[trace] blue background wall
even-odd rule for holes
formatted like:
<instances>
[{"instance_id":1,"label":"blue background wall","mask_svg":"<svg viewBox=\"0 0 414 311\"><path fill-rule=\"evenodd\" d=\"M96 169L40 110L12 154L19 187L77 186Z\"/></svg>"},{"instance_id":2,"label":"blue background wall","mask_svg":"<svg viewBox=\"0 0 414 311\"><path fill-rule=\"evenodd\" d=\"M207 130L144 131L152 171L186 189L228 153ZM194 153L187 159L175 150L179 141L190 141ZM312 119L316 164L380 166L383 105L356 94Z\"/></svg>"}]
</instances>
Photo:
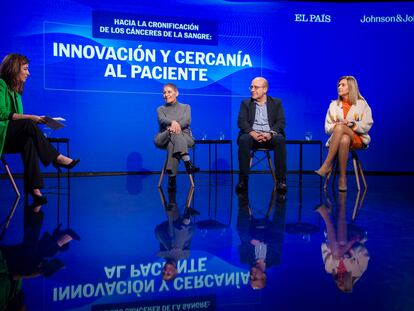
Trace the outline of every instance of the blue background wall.
<instances>
[{"instance_id":1,"label":"blue background wall","mask_svg":"<svg viewBox=\"0 0 414 311\"><path fill-rule=\"evenodd\" d=\"M414 171L411 122L413 111L412 91L414 66L414 3L361 3L337 4L333 3L267 2L193 1L152 1L139 3L135 1L68 1L41 1L2 4L3 16L0 20L1 57L13 51L29 56L31 75L26 84L23 100L26 113L65 117L67 121L67 127L51 135L69 137L71 141L71 154L82 159L77 171L159 171L165 155L154 147L153 138L157 131L156 108L163 103L161 94L162 84L171 80L130 77L130 66L156 66L207 69L207 81L174 81L180 89L179 101L192 105L193 122L192 127L196 139L206 133L208 138L217 138L220 132L224 132L226 138L235 140L238 132L236 122L240 101L249 95L248 87L252 78L259 75L265 76L270 84L269 94L281 98L285 109L288 139L304 139L304 132L311 131L314 139L327 140L323 127L326 110L331 100L336 98L336 81L341 75L354 75L358 80L361 91L373 110L374 125L371 131L372 143L368 151L362 155L365 169L373 171ZM95 11L131 19L142 19L144 15L153 21L170 20L201 25L201 32L207 32L215 39L210 42L201 40L181 41L175 38L124 36L120 39L93 37L93 27L98 27L103 23L92 16ZM114 60L59 57L53 55L53 42L86 46L141 49L155 51L157 57L156 61L143 62ZM177 51L240 55L249 56L252 66L193 65L189 62L179 65L172 57ZM120 65L126 78L104 77L108 64ZM305 170L317 167L317 154L311 151L306 154ZM289 145L289 169L297 169L297 152ZM364 17L383 17L384 22L361 23ZM165 64L160 51L172 50L170 56ZM220 163L225 168L229 163L228 156L224 153Z\"/></svg>"}]
</instances>

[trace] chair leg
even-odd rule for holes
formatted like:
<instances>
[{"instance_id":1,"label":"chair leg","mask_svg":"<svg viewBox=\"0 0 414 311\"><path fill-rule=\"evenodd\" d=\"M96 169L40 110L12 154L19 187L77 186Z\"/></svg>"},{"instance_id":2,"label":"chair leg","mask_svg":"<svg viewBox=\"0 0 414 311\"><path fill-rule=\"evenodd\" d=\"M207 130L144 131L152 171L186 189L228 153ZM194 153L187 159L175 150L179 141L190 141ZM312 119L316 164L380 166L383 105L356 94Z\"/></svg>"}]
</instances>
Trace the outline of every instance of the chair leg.
<instances>
[{"instance_id":1,"label":"chair leg","mask_svg":"<svg viewBox=\"0 0 414 311\"><path fill-rule=\"evenodd\" d=\"M163 192L162 187L158 187L158 190L160 197L163 208L166 209L167 207L165 196Z\"/></svg>"},{"instance_id":2,"label":"chair leg","mask_svg":"<svg viewBox=\"0 0 414 311\"><path fill-rule=\"evenodd\" d=\"M325 179L323 189L325 190L327 189L327 185L329 181L329 179L332 173L332 169L330 172L329 171Z\"/></svg>"},{"instance_id":3,"label":"chair leg","mask_svg":"<svg viewBox=\"0 0 414 311\"><path fill-rule=\"evenodd\" d=\"M362 194L362 196L360 192L361 191L358 191L356 200L352 216L352 222L354 222L358 213L361 208L363 204L364 200L367 190L366 188L365 188ZM361 195L361 199L360 196Z\"/></svg>"},{"instance_id":4,"label":"chair leg","mask_svg":"<svg viewBox=\"0 0 414 311\"><path fill-rule=\"evenodd\" d=\"M160 188L161 187L165 172L167 164L167 158L164 162L164 163L160 176L158 183L158 188Z\"/></svg>"},{"instance_id":5,"label":"chair leg","mask_svg":"<svg viewBox=\"0 0 414 311\"><path fill-rule=\"evenodd\" d=\"M249 166L251 168L253 163L253 159L255 154L254 150L251 154Z\"/></svg>"},{"instance_id":6,"label":"chair leg","mask_svg":"<svg viewBox=\"0 0 414 311\"><path fill-rule=\"evenodd\" d=\"M277 181L277 180L274 168L273 167L272 160L269 152L267 151L266 150L266 155L268 160L269 168L271 172L275 185Z\"/></svg>"},{"instance_id":7,"label":"chair leg","mask_svg":"<svg viewBox=\"0 0 414 311\"><path fill-rule=\"evenodd\" d=\"M1 157L1 159L5 168L6 172L11 183L18 198L19 196L20 198L20 193L13 177L11 173L7 163L3 157Z\"/></svg>"},{"instance_id":8,"label":"chair leg","mask_svg":"<svg viewBox=\"0 0 414 311\"><path fill-rule=\"evenodd\" d=\"M353 211L351 220L354 221L356 216L359 204L360 194L360 190L359 192L358 190L357 195L355 202Z\"/></svg>"},{"instance_id":9,"label":"chair leg","mask_svg":"<svg viewBox=\"0 0 414 311\"><path fill-rule=\"evenodd\" d=\"M353 162L354 170L357 186L358 191L360 191L360 184L359 177L358 173L357 160L354 156L353 158Z\"/></svg>"},{"instance_id":10,"label":"chair leg","mask_svg":"<svg viewBox=\"0 0 414 311\"><path fill-rule=\"evenodd\" d=\"M193 198L194 188L195 187L190 187L186 200L185 209L190 208L192 199Z\"/></svg>"},{"instance_id":11,"label":"chair leg","mask_svg":"<svg viewBox=\"0 0 414 311\"><path fill-rule=\"evenodd\" d=\"M20 198L20 196L17 196L15 200L12 208L7 218L6 222L4 226L4 228L6 231L8 227L13 216L19 202Z\"/></svg>"},{"instance_id":12,"label":"chair leg","mask_svg":"<svg viewBox=\"0 0 414 311\"><path fill-rule=\"evenodd\" d=\"M357 162L357 163L361 177L362 180L364 185L365 189L367 189L367 185L366 181L362 168L361 164L358 157Z\"/></svg>"},{"instance_id":13,"label":"chair leg","mask_svg":"<svg viewBox=\"0 0 414 311\"><path fill-rule=\"evenodd\" d=\"M190 182L192 188L194 188L195 184L194 183L194 179L192 175L193 174L188 174L188 175Z\"/></svg>"},{"instance_id":14,"label":"chair leg","mask_svg":"<svg viewBox=\"0 0 414 311\"><path fill-rule=\"evenodd\" d=\"M332 188L334 188L336 178L337 174L338 167L339 165L338 160L339 159L335 158L333 168L332 166L332 170L330 174L331 175L333 171L334 176L333 174L332 184Z\"/></svg>"}]
</instances>

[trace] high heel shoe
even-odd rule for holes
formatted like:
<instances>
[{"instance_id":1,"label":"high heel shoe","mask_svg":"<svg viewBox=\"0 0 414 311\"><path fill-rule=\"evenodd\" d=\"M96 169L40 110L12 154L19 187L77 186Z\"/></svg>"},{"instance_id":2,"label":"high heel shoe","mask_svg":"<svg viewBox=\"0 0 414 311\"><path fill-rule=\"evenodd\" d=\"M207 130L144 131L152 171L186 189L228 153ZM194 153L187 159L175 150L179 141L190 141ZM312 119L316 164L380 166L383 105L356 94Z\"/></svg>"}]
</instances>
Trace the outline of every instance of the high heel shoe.
<instances>
[{"instance_id":1,"label":"high heel shoe","mask_svg":"<svg viewBox=\"0 0 414 311\"><path fill-rule=\"evenodd\" d=\"M325 212L330 213L330 211L328 207L325 204L321 203L323 204L319 204L314 207L313 211L317 213L321 213L320 214Z\"/></svg>"},{"instance_id":2,"label":"high heel shoe","mask_svg":"<svg viewBox=\"0 0 414 311\"><path fill-rule=\"evenodd\" d=\"M62 233L64 234L68 234L73 240L80 241L80 237L76 232L69 228L70 229L63 230Z\"/></svg>"},{"instance_id":3,"label":"high heel shoe","mask_svg":"<svg viewBox=\"0 0 414 311\"><path fill-rule=\"evenodd\" d=\"M53 231L52 236L55 240L59 240L61 238L65 235L66 235L70 236L73 240L80 241L80 236L73 230L69 228L64 230L60 230L61 226L61 224L59 224L57 228Z\"/></svg>"},{"instance_id":4,"label":"high heel shoe","mask_svg":"<svg viewBox=\"0 0 414 311\"><path fill-rule=\"evenodd\" d=\"M323 170L322 167L320 168L318 168L320 169L313 171L317 174L322 177L324 177L330 173L332 169L332 167L327 169L328 170Z\"/></svg>"},{"instance_id":5,"label":"high heel shoe","mask_svg":"<svg viewBox=\"0 0 414 311\"><path fill-rule=\"evenodd\" d=\"M53 166L58 169L62 168L69 169L67 170L71 169L77 165L80 161L80 159L76 159L72 160L69 164L64 164L56 162L53 163Z\"/></svg>"}]
</instances>

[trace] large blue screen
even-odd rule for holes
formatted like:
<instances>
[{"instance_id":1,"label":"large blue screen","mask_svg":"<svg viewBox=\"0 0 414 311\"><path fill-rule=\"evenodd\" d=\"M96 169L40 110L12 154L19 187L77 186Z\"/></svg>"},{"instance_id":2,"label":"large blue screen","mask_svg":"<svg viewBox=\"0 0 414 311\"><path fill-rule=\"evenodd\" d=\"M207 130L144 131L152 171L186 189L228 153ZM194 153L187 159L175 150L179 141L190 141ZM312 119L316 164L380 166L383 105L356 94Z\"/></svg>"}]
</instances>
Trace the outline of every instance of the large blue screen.
<instances>
[{"instance_id":1,"label":"large blue screen","mask_svg":"<svg viewBox=\"0 0 414 311\"><path fill-rule=\"evenodd\" d=\"M287 139L304 139L304 132L312 132L313 139L325 140L324 119L330 101L336 98L336 80L344 74L357 77L361 92L373 110L374 125L371 131L372 143L362 156L365 169L371 171L414 172L412 139L412 128L410 116L414 111L411 93L414 68L414 3L333 3L198 1L123 1L68 0L54 1L35 0L18 5L9 1L2 5L3 16L0 20L2 43L0 47L1 57L14 51L29 56L31 74L22 97L26 113L64 117L68 126L48 135L70 137L71 154L83 160L77 170L89 172L136 171L158 171L166 155L154 147L153 138L158 129L155 109L163 103L161 93L162 85L167 82L174 82L180 90L179 101L192 105L192 128L196 138L206 135L209 140L222 135L235 142L238 131L236 123L240 101L249 96L248 87L253 76L265 76L270 84L269 95L281 98L286 113ZM305 169L317 169L317 156L310 152L305 158ZM288 150L288 169L297 170L295 150ZM224 167L229 163L228 157L224 156Z\"/></svg>"}]
</instances>

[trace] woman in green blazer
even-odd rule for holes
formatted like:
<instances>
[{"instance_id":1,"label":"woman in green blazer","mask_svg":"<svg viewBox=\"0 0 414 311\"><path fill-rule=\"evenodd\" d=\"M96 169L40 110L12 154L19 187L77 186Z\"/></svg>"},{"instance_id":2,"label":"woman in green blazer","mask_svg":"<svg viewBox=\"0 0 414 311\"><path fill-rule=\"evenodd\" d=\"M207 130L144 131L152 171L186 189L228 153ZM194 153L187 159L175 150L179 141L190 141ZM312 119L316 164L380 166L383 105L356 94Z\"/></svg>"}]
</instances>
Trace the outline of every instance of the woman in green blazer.
<instances>
[{"instance_id":1,"label":"woman in green blazer","mask_svg":"<svg viewBox=\"0 0 414 311\"><path fill-rule=\"evenodd\" d=\"M24 114L22 104L21 97L24 87L25 82L30 73L28 69L29 60L26 56L18 54L9 54L3 60L0 66L0 155L4 153L20 153L24 164L24 183L25 191L32 195L34 203L39 205L48 203L46 199L42 194L40 189L43 188L43 181L40 172L38 160L40 159L43 165L47 166L51 163L57 167L73 168L80 160L75 160L58 153L56 149L49 143L37 125L41 123L46 123L44 117L35 115Z\"/></svg>"}]
</instances>

